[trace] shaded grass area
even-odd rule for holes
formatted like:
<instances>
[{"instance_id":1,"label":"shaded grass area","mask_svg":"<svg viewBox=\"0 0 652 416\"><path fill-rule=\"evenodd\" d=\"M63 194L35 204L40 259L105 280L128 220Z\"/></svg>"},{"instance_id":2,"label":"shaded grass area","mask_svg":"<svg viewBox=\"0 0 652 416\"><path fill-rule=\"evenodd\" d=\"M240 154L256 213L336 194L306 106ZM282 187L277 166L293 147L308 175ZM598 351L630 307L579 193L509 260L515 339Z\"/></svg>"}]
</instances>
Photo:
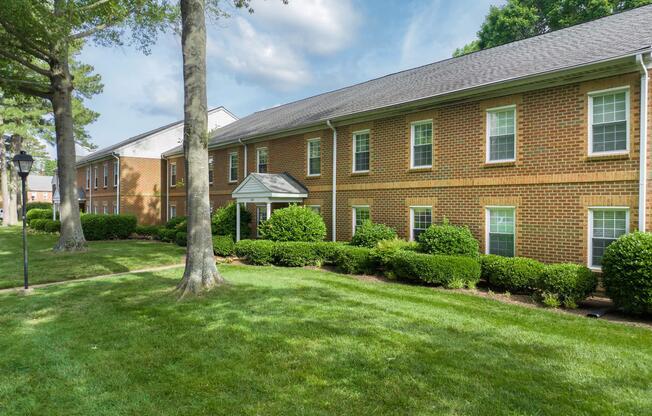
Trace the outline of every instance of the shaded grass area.
<instances>
[{"instance_id":1,"label":"shaded grass area","mask_svg":"<svg viewBox=\"0 0 652 416\"><path fill-rule=\"evenodd\" d=\"M220 265L220 269L229 283L198 299L177 302L173 289L183 271L179 269L50 287L29 296L0 295L0 414L46 414L269 415L394 414L507 415L652 415L652 331L507 304L463 294L395 284L379 284L316 270Z\"/></svg>"},{"instance_id":2,"label":"shaded grass area","mask_svg":"<svg viewBox=\"0 0 652 416\"><path fill-rule=\"evenodd\" d=\"M52 250L59 235L30 233L28 237L29 278L30 284L44 283L114 273L118 273L152 267L181 263L186 250L173 244L137 240L105 241L88 242L88 251L82 253L54 253ZM21 286L23 281L22 236L20 227L0 227L0 289L11 287Z\"/></svg>"}]
</instances>

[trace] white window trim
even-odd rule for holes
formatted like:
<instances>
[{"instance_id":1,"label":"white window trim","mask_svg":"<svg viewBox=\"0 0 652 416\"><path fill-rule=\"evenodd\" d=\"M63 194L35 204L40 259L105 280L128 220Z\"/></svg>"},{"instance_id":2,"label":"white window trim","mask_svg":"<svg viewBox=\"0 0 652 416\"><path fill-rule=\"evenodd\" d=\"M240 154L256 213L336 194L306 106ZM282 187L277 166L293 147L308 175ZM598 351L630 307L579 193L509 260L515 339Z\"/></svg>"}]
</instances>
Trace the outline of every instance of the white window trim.
<instances>
[{"instance_id":1,"label":"white window trim","mask_svg":"<svg viewBox=\"0 0 652 416\"><path fill-rule=\"evenodd\" d=\"M114 171L113 174L114 181L113 182L113 187L117 187L118 185L119 178L118 176L119 168L119 164L117 160L115 160L113 164Z\"/></svg>"},{"instance_id":2,"label":"white window trim","mask_svg":"<svg viewBox=\"0 0 652 416\"><path fill-rule=\"evenodd\" d=\"M238 177L238 172L236 172L236 177L234 180L231 175L231 174L233 167L233 155L238 156L238 152L230 152L229 155L229 165L228 182L230 183L234 183L238 181L237 175Z\"/></svg>"},{"instance_id":3,"label":"white window trim","mask_svg":"<svg viewBox=\"0 0 652 416\"><path fill-rule=\"evenodd\" d=\"M99 183L98 166L94 166L93 170L94 176L93 185L94 189L98 189Z\"/></svg>"},{"instance_id":4,"label":"white window trim","mask_svg":"<svg viewBox=\"0 0 652 416\"><path fill-rule=\"evenodd\" d=\"M267 152L267 159L268 172L266 173L269 173L269 152L267 147L260 147L256 149L256 172L258 173L262 173L259 171L260 165L260 154L262 150L266 150Z\"/></svg>"},{"instance_id":5,"label":"white window trim","mask_svg":"<svg viewBox=\"0 0 652 416\"><path fill-rule=\"evenodd\" d=\"M103 188L107 188L108 186L108 172L109 174L108 162L105 162L103 165Z\"/></svg>"},{"instance_id":6,"label":"white window trim","mask_svg":"<svg viewBox=\"0 0 652 416\"><path fill-rule=\"evenodd\" d=\"M515 162L517 155L517 139L518 141L517 132L517 116L516 105L510 105L492 108L486 110L486 133L485 154L486 152L485 162L489 164L494 163L500 163ZM514 111L514 158L502 159L490 160L490 148L491 126L490 117L492 113L507 110L512 108Z\"/></svg>"},{"instance_id":7,"label":"white window trim","mask_svg":"<svg viewBox=\"0 0 652 416\"><path fill-rule=\"evenodd\" d=\"M410 123L410 169L423 169L432 168L432 163L429 165L424 165L414 166L414 152L415 130L415 126L418 125L429 123L431 124L431 129L432 133L431 138L431 160L434 161L435 152L434 151L434 124L432 119L428 119L424 120L415 121Z\"/></svg>"},{"instance_id":8,"label":"white window trim","mask_svg":"<svg viewBox=\"0 0 652 416\"><path fill-rule=\"evenodd\" d=\"M89 165L86 170L86 190L89 190L91 186L92 178L91 172L91 168Z\"/></svg>"},{"instance_id":9,"label":"white window trim","mask_svg":"<svg viewBox=\"0 0 652 416\"><path fill-rule=\"evenodd\" d=\"M371 138L370 129L365 129L363 130L356 131L352 133L352 173L368 173L371 169L361 170L356 170L356 136L360 134L369 134L369 153L370 157L369 162L369 168L371 164Z\"/></svg>"},{"instance_id":10,"label":"white window trim","mask_svg":"<svg viewBox=\"0 0 652 416\"><path fill-rule=\"evenodd\" d=\"M321 138L313 138L308 140L307 141L307 176L312 177L316 177L321 176ZM311 173L310 170L310 147L311 143L316 143L314 142L319 142L320 144L320 158L319 156L320 164L320 168L319 173Z\"/></svg>"},{"instance_id":11,"label":"white window trim","mask_svg":"<svg viewBox=\"0 0 652 416\"><path fill-rule=\"evenodd\" d=\"M170 181L170 187L176 187L176 180L174 181L172 181L173 173L173 167L174 169L174 175L176 178L177 174L177 163L175 162L171 163L170 164L170 176L168 180Z\"/></svg>"},{"instance_id":12,"label":"white window trim","mask_svg":"<svg viewBox=\"0 0 652 416\"><path fill-rule=\"evenodd\" d=\"M587 256L586 263L589 268L594 271L600 271L603 269L599 266L594 266L592 263L592 256L593 246L592 242L593 236L593 212L596 210L601 210L620 211L624 210L626 212L626 216L625 233L628 234L630 233L630 208L626 206L589 206L588 209L588 217L587 238L588 242L587 247Z\"/></svg>"},{"instance_id":13,"label":"white window trim","mask_svg":"<svg viewBox=\"0 0 652 416\"><path fill-rule=\"evenodd\" d=\"M511 206L507 205L503 206L499 205L497 206L491 205L493 206L485 206L485 254L490 254L489 252L490 222L490 210L495 209L512 209L514 212L514 238L513 247L514 257L517 257L516 248L517 237L516 239L517 231L517 217L516 206Z\"/></svg>"},{"instance_id":14,"label":"white window trim","mask_svg":"<svg viewBox=\"0 0 652 416\"><path fill-rule=\"evenodd\" d=\"M418 205L414 206L410 206L409 208L410 212L410 221L409 228L410 226L409 235L410 236L409 241L415 241L414 236L414 209L417 208L430 208L431 210L431 221L432 219L432 206L424 205ZM431 223L432 225L432 220Z\"/></svg>"},{"instance_id":15,"label":"white window trim","mask_svg":"<svg viewBox=\"0 0 652 416\"><path fill-rule=\"evenodd\" d=\"M212 175L209 175L209 185L212 185L214 181L215 172L214 171L214 160L212 156L211 155L208 159L208 168L209 172L212 171ZM211 167L212 165L212 169Z\"/></svg>"},{"instance_id":16,"label":"white window trim","mask_svg":"<svg viewBox=\"0 0 652 416\"><path fill-rule=\"evenodd\" d=\"M177 209L176 205L170 205L168 209L169 218L171 219L176 217L177 212L176 207ZM174 214L173 216L172 211L174 208Z\"/></svg>"},{"instance_id":17,"label":"white window trim","mask_svg":"<svg viewBox=\"0 0 652 416\"><path fill-rule=\"evenodd\" d=\"M352 235L355 235L356 229L356 219L357 221L356 209L363 208L368 208L369 210L369 218L371 221L371 210L370 205L352 205L351 210L352 208Z\"/></svg>"},{"instance_id":18,"label":"white window trim","mask_svg":"<svg viewBox=\"0 0 652 416\"><path fill-rule=\"evenodd\" d=\"M599 156L620 155L629 154L630 150L630 117L630 86L622 86L613 88L595 91L592 91L587 94L588 100L588 156ZM625 91L626 139L626 149L624 150L597 152L593 152L593 99L595 96L609 93L619 92L620 91Z\"/></svg>"}]
</instances>

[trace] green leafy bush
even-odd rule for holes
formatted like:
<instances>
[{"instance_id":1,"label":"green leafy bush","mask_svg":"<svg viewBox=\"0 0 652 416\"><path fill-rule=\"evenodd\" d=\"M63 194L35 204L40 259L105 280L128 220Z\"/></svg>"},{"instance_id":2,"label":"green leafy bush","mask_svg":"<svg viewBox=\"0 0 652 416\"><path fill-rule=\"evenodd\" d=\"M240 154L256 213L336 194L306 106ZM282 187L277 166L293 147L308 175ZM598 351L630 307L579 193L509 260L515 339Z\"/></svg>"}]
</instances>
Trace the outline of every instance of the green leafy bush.
<instances>
[{"instance_id":1,"label":"green leafy bush","mask_svg":"<svg viewBox=\"0 0 652 416\"><path fill-rule=\"evenodd\" d=\"M475 259L467 256L433 255L404 250L400 250L391 258L391 269L395 277L400 280L416 281L420 281L431 284L440 285L451 288L470 287L474 287L479 280L481 271L479 262Z\"/></svg>"},{"instance_id":2,"label":"green leafy bush","mask_svg":"<svg viewBox=\"0 0 652 416\"><path fill-rule=\"evenodd\" d=\"M175 243L178 245L182 247L186 247L187 245L187 232L183 231L177 231L175 235Z\"/></svg>"},{"instance_id":3,"label":"green leafy bush","mask_svg":"<svg viewBox=\"0 0 652 416\"><path fill-rule=\"evenodd\" d=\"M371 248L375 247L379 241L396 239L397 237L396 231L392 228L384 224L377 224L373 223L369 220L366 220L356 231L351 241L351 245Z\"/></svg>"},{"instance_id":4,"label":"green leafy bush","mask_svg":"<svg viewBox=\"0 0 652 416\"><path fill-rule=\"evenodd\" d=\"M42 219L38 218L33 220L30 224L30 228L39 231L50 233L56 233L60 231L60 225L61 227L60 221L56 220L48 219Z\"/></svg>"},{"instance_id":5,"label":"green leafy bush","mask_svg":"<svg viewBox=\"0 0 652 416\"><path fill-rule=\"evenodd\" d=\"M52 203L46 202L28 202L26 205L26 212L28 212L33 209L48 209L52 210L53 208Z\"/></svg>"},{"instance_id":6,"label":"green leafy bush","mask_svg":"<svg viewBox=\"0 0 652 416\"><path fill-rule=\"evenodd\" d=\"M291 205L289 207L275 210L268 220L264 221L261 225L259 231L262 238L274 241L300 241L311 242L322 241L326 234L326 227L321 216L312 210L303 206Z\"/></svg>"},{"instance_id":7,"label":"green leafy bush","mask_svg":"<svg viewBox=\"0 0 652 416\"><path fill-rule=\"evenodd\" d=\"M29 222L29 228L39 231L43 231L44 223L47 219L35 218Z\"/></svg>"},{"instance_id":8,"label":"green leafy bush","mask_svg":"<svg viewBox=\"0 0 652 416\"><path fill-rule=\"evenodd\" d=\"M322 264L334 264L337 252L341 247L346 244L339 242L326 241L317 242L311 243L316 256Z\"/></svg>"},{"instance_id":9,"label":"green leafy bush","mask_svg":"<svg viewBox=\"0 0 652 416\"><path fill-rule=\"evenodd\" d=\"M530 293L535 290L543 272L544 268L543 263L528 258L514 257L511 258L493 255L481 256L482 274L482 278L489 282L490 285L499 289L506 290L515 293Z\"/></svg>"},{"instance_id":10,"label":"green leafy bush","mask_svg":"<svg viewBox=\"0 0 652 416\"><path fill-rule=\"evenodd\" d=\"M560 303L569 308L574 308L579 303L595 291L597 284L597 278L593 272L585 266L574 264L554 264L545 266L543 271L537 284L537 288L543 299L552 299L553 297ZM548 306L553 306L554 302L549 300Z\"/></svg>"},{"instance_id":11,"label":"green leafy bush","mask_svg":"<svg viewBox=\"0 0 652 416\"><path fill-rule=\"evenodd\" d=\"M273 241L265 240L249 240L245 239L236 243L235 250L236 255L241 258L252 264L259 265L270 265L273 261L274 247L275 245Z\"/></svg>"},{"instance_id":12,"label":"green leafy bush","mask_svg":"<svg viewBox=\"0 0 652 416\"><path fill-rule=\"evenodd\" d=\"M170 229L176 229L179 225L187 222L187 217L185 216L178 216L171 219L165 224L165 228Z\"/></svg>"},{"instance_id":13,"label":"green leafy bush","mask_svg":"<svg viewBox=\"0 0 652 416\"><path fill-rule=\"evenodd\" d=\"M652 314L652 233L635 232L623 236L609 245L605 251L602 262L603 280L607 295L612 299L617 306L623 308L627 313L644 314Z\"/></svg>"},{"instance_id":14,"label":"green leafy bush","mask_svg":"<svg viewBox=\"0 0 652 416\"><path fill-rule=\"evenodd\" d=\"M450 255L459 255L473 257L478 257L479 244L467 227L454 226L445 221L442 225L432 225L420 234L418 238L421 248L424 253Z\"/></svg>"},{"instance_id":15,"label":"green leafy bush","mask_svg":"<svg viewBox=\"0 0 652 416\"><path fill-rule=\"evenodd\" d=\"M52 219L53 213L52 209L44 209L36 208L30 210L26 212L26 221L28 225L32 223L30 222L35 219Z\"/></svg>"},{"instance_id":16,"label":"green leafy bush","mask_svg":"<svg viewBox=\"0 0 652 416\"><path fill-rule=\"evenodd\" d=\"M236 204L232 202L227 205L217 209L212 216L211 223L212 233L215 235L227 235L236 236ZM250 212L245 209L241 209L240 218L240 235L243 240L250 236L250 228L251 216Z\"/></svg>"},{"instance_id":17,"label":"green leafy bush","mask_svg":"<svg viewBox=\"0 0 652 416\"><path fill-rule=\"evenodd\" d=\"M140 226L136 226L134 230L134 234L141 236L154 238L158 235L160 227L156 225L138 225Z\"/></svg>"},{"instance_id":18,"label":"green leafy bush","mask_svg":"<svg viewBox=\"0 0 652 416\"><path fill-rule=\"evenodd\" d=\"M319 264L321 260L316 253L314 249L314 243L306 242L276 242L274 246L273 258L274 264L281 266L292 267L300 267Z\"/></svg>"},{"instance_id":19,"label":"green leafy bush","mask_svg":"<svg viewBox=\"0 0 652 416\"><path fill-rule=\"evenodd\" d=\"M225 257L233 255L235 252L235 243L233 239L230 235L216 235L212 237L213 245L213 250L216 255Z\"/></svg>"},{"instance_id":20,"label":"green leafy bush","mask_svg":"<svg viewBox=\"0 0 652 416\"><path fill-rule=\"evenodd\" d=\"M156 238L161 241L164 242L174 242L175 240L177 231L174 229L163 228L165 227L159 229L158 233Z\"/></svg>"},{"instance_id":21,"label":"green leafy bush","mask_svg":"<svg viewBox=\"0 0 652 416\"><path fill-rule=\"evenodd\" d=\"M109 215L85 214L81 216L81 223L85 238L90 241L95 240L122 239L128 238L135 230L137 222L135 215Z\"/></svg>"},{"instance_id":22,"label":"green leafy bush","mask_svg":"<svg viewBox=\"0 0 652 416\"><path fill-rule=\"evenodd\" d=\"M351 274L371 274L375 273L376 269L375 261L372 255L372 249L365 247L361 247L344 245L338 249L335 255L335 264L338 270L344 273Z\"/></svg>"},{"instance_id":23,"label":"green leafy bush","mask_svg":"<svg viewBox=\"0 0 652 416\"><path fill-rule=\"evenodd\" d=\"M417 251L418 247L418 243L414 242L410 242L397 238L392 239L380 240L376 245L372 253L378 264L384 268L390 270L390 265L394 256L401 251Z\"/></svg>"}]
</instances>

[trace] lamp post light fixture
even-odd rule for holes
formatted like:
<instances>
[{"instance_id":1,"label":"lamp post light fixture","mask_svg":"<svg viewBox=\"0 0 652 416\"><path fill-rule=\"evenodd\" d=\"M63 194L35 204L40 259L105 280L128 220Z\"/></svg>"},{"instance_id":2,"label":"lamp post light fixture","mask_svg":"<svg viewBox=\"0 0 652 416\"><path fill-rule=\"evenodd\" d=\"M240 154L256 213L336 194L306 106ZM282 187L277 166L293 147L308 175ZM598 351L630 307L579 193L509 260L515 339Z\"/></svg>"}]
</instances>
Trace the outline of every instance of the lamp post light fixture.
<instances>
[{"instance_id":1,"label":"lamp post light fixture","mask_svg":"<svg viewBox=\"0 0 652 416\"><path fill-rule=\"evenodd\" d=\"M15 167L21 179L22 185L22 215L23 231L22 229L23 247L24 273L24 289L28 290L28 261L27 252L26 229L26 205L27 201L26 182L27 177L29 174L34 160L32 156L23 151L22 151L14 156L13 161Z\"/></svg>"}]
</instances>

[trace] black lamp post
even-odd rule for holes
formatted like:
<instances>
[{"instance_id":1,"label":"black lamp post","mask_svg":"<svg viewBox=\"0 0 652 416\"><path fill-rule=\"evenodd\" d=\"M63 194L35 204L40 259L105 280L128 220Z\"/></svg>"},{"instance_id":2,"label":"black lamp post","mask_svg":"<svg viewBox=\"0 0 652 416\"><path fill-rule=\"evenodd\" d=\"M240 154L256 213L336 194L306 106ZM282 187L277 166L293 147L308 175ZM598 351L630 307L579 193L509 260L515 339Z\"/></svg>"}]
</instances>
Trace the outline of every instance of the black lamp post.
<instances>
[{"instance_id":1,"label":"black lamp post","mask_svg":"<svg viewBox=\"0 0 652 416\"><path fill-rule=\"evenodd\" d=\"M20 153L14 156L13 161L14 165L17 170L22 182L22 203L23 243L24 274L24 288L28 290L28 265L27 252L26 229L26 204L27 200L26 183L27 176L29 175L33 162L33 157L22 150Z\"/></svg>"}]
</instances>

